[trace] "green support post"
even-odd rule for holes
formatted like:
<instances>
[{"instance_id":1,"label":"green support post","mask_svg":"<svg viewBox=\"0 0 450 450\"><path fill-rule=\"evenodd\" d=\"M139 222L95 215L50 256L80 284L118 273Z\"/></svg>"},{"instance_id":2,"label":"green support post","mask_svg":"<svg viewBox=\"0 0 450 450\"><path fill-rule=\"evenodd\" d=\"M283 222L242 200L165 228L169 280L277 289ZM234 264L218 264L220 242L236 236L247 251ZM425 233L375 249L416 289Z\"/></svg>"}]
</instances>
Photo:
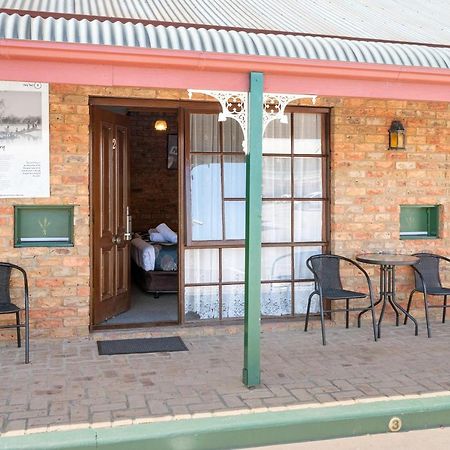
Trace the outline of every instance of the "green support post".
<instances>
[{"instance_id":1,"label":"green support post","mask_svg":"<svg viewBox=\"0 0 450 450\"><path fill-rule=\"evenodd\" d=\"M246 220L245 261L245 299L244 358L243 381L246 386L255 386L260 384L260 322L261 318L260 309L261 281L261 227L262 205L262 148L263 126L263 84L264 78L262 73L251 72L250 77L250 87L248 103L247 147L246 168Z\"/></svg>"}]
</instances>

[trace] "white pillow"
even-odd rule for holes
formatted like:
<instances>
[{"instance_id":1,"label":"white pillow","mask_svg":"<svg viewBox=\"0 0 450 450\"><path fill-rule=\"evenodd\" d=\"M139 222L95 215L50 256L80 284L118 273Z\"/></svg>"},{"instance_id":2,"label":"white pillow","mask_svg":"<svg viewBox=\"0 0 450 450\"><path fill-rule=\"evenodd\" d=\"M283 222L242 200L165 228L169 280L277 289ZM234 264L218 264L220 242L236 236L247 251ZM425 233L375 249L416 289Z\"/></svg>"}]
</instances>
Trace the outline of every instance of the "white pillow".
<instances>
[{"instance_id":1,"label":"white pillow","mask_svg":"<svg viewBox=\"0 0 450 450\"><path fill-rule=\"evenodd\" d=\"M172 230L164 223L162 223L156 227L156 230L164 237L166 241L173 243L177 243L177 234Z\"/></svg>"},{"instance_id":2,"label":"white pillow","mask_svg":"<svg viewBox=\"0 0 450 450\"><path fill-rule=\"evenodd\" d=\"M150 241L155 242L167 242L163 235L161 233L157 232L151 232L149 235L149 237Z\"/></svg>"}]
</instances>

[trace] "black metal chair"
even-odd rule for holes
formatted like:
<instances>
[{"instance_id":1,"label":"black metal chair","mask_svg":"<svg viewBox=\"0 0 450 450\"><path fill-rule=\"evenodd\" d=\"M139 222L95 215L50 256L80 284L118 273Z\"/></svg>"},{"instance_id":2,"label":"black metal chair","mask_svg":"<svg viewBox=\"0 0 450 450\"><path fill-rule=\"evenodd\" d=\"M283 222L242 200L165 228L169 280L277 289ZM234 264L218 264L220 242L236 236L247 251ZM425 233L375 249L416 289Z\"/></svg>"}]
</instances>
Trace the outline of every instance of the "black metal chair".
<instances>
[{"instance_id":1,"label":"black metal chair","mask_svg":"<svg viewBox=\"0 0 450 450\"><path fill-rule=\"evenodd\" d=\"M29 305L28 284L27 275L24 269L16 265L5 262L0 262L0 315L11 314L15 314L16 318L16 324L0 324L0 329L5 329L16 328L17 338L17 343L18 347L21 347L21 328L25 328L25 363L29 364ZM19 307L13 303L10 294L10 282L11 274L13 269L20 271L22 273L24 286L24 307ZM20 312L24 310L24 322L21 322Z\"/></svg>"},{"instance_id":2,"label":"black metal chair","mask_svg":"<svg viewBox=\"0 0 450 450\"><path fill-rule=\"evenodd\" d=\"M308 302L305 323L305 332L307 331L312 297L315 295L319 295L319 304L323 346L326 345L325 329L324 322L324 313L345 311L346 315L346 328L349 328L349 312L356 311L371 310L373 326L374 340L377 341L376 324L375 317L373 291L370 279L367 273L359 264L348 258L342 256L326 254L310 256L305 263L314 275L315 288L308 298ZM341 261L346 262L356 267L365 276L368 287L368 293L364 293L343 289L340 273L340 265ZM346 300L346 307L342 309L334 309L324 310L324 304L325 300L335 301L336 300ZM369 297L370 305L363 308L350 308L349 305L350 300L360 299Z\"/></svg>"},{"instance_id":3,"label":"black metal chair","mask_svg":"<svg viewBox=\"0 0 450 450\"><path fill-rule=\"evenodd\" d=\"M418 253L414 254L420 260L413 266L415 277L415 287L410 294L407 307L407 311L409 312L415 291L423 294L427 331L428 337L431 337L431 327L429 321L429 308L442 308L442 323L445 323L447 307L450 307L447 303L447 296L450 295L450 288L443 287L440 277L440 262L445 261L450 263L450 258L435 254L429 253ZM443 305L430 305L428 302L428 296L443 296ZM407 316L405 316L404 324L407 324Z\"/></svg>"}]
</instances>

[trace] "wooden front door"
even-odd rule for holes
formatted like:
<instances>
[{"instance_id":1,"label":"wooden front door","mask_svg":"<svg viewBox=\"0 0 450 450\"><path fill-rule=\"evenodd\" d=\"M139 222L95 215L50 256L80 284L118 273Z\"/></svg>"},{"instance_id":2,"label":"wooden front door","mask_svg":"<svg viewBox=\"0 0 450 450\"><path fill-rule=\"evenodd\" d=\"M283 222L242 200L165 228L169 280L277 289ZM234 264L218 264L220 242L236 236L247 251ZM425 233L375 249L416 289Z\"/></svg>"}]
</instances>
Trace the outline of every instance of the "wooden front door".
<instances>
[{"instance_id":1,"label":"wooden front door","mask_svg":"<svg viewBox=\"0 0 450 450\"><path fill-rule=\"evenodd\" d=\"M91 204L92 227L93 275L93 291L92 324L98 324L109 318L126 311L130 306L129 290L130 282L129 243L127 239L127 216L129 196L129 162L127 117L98 109L93 109L93 146L91 190L92 199Z\"/></svg>"}]
</instances>

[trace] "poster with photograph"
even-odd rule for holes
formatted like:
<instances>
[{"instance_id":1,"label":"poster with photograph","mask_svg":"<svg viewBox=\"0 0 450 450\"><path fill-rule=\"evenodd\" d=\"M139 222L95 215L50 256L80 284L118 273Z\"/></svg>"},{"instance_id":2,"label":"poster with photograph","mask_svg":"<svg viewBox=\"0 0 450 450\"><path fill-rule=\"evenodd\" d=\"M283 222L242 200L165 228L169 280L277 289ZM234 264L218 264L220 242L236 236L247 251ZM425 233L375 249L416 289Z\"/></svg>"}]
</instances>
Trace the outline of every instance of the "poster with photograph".
<instances>
[{"instance_id":1,"label":"poster with photograph","mask_svg":"<svg viewBox=\"0 0 450 450\"><path fill-rule=\"evenodd\" d=\"M43 83L11 82L0 82L0 198L19 198L50 197L49 162L49 108L48 85Z\"/></svg>"},{"instance_id":2,"label":"poster with photograph","mask_svg":"<svg viewBox=\"0 0 450 450\"><path fill-rule=\"evenodd\" d=\"M178 167L178 135L176 134L169 134L168 136L167 147L167 165L168 169L177 169Z\"/></svg>"}]
</instances>

